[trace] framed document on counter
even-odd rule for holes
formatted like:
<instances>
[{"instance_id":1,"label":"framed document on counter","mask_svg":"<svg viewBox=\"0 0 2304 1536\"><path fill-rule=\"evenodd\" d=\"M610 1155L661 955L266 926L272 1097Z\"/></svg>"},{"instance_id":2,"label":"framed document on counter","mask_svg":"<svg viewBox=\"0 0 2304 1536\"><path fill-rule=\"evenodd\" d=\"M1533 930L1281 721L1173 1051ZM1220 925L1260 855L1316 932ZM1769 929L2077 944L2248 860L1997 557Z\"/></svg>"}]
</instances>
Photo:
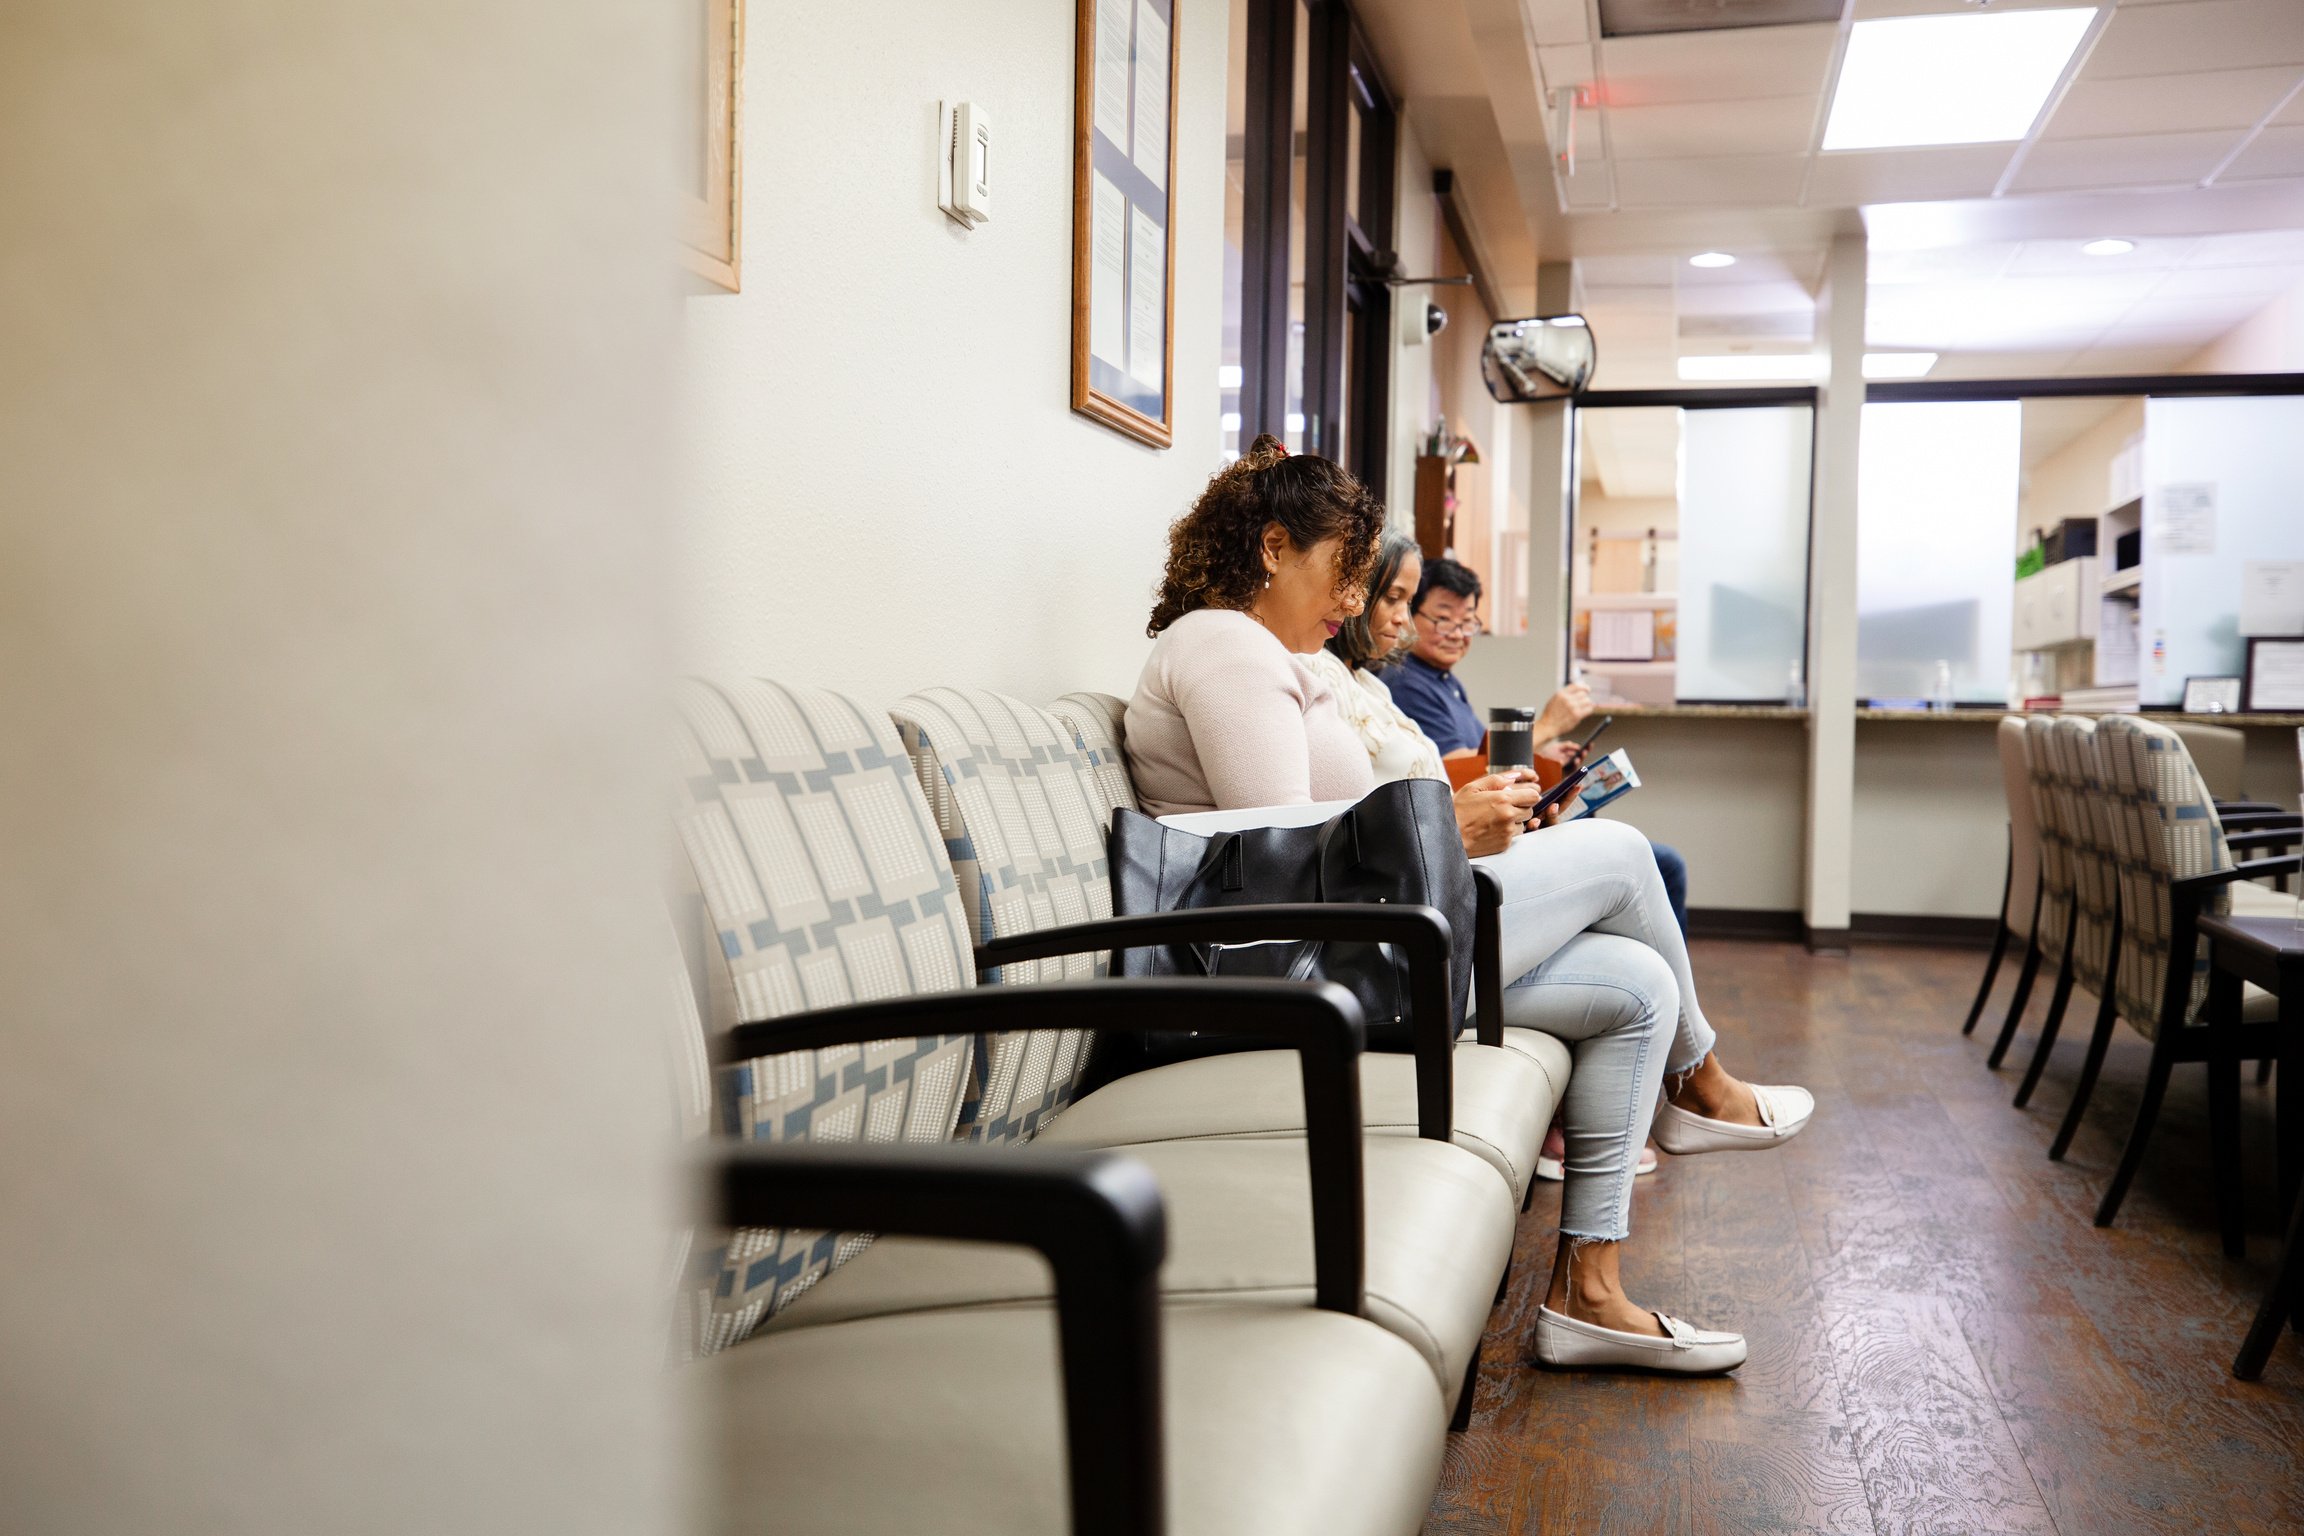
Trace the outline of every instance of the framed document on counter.
<instances>
[{"instance_id":1,"label":"framed document on counter","mask_svg":"<svg viewBox=\"0 0 2304 1536\"><path fill-rule=\"evenodd\" d=\"M1175 0L1077 0L1072 336L1072 407L1156 448L1171 447L1173 416L1173 228L1176 96Z\"/></svg>"},{"instance_id":2,"label":"framed document on counter","mask_svg":"<svg viewBox=\"0 0 2304 1536\"><path fill-rule=\"evenodd\" d=\"M2244 709L2251 712L2304 713L2304 637L2258 637L2247 639Z\"/></svg>"}]
</instances>

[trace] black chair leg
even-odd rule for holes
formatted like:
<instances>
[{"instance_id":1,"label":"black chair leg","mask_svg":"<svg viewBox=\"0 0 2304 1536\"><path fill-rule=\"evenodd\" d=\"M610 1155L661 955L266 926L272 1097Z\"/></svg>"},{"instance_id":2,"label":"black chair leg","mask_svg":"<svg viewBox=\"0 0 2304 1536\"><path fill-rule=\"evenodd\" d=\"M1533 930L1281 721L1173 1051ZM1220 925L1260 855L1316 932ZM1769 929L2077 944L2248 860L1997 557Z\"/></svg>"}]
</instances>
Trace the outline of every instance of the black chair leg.
<instances>
[{"instance_id":1,"label":"black chair leg","mask_svg":"<svg viewBox=\"0 0 2304 1536\"><path fill-rule=\"evenodd\" d=\"M2004 1054L2018 1027L2029 1001L2030 994L2040 966L2041 953L2036 932L2028 944L2024 963L2019 973L2017 983L2006 1018L1999 1033L1990 1060L1995 1064Z\"/></svg>"},{"instance_id":2,"label":"black chair leg","mask_svg":"<svg viewBox=\"0 0 2304 1536\"><path fill-rule=\"evenodd\" d=\"M2175 1055L2172 1031L2183 1027L2162 1021L2133 1126L2119 1164L2095 1214L2094 1225L2102 1228L2112 1224L2140 1166L2165 1095Z\"/></svg>"},{"instance_id":3,"label":"black chair leg","mask_svg":"<svg viewBox=\"0 0 2304 1536\"><path fill-rule=\"evenodd\" d=\"M2254 1381L2260 1377L2285 1321L2293 1308L2304 1308L2304 1197L2299 1198L2291 1215L2280 1262L2231 1369L2238 1379Z\"/></svg>"},{"instance_id":4,"label":"black chair leg","mask_svg":"<svg viewBox=\"0 0 2304 1536\"><path fill-rule=\"evenodd\" d=\"M1962 1028L1962 1035L1967 1036L1973 1033L1988 1001L2008 944L2009 933L2004 923L1996 929L1996 935L1978 991Z\"/></svg>"},{"instance_id":5,"label":"black chair leg","mask_svg":"<svg viewBox=\"0 0 2304 1536\"><path fill-rule=\"evenodd\" d=\"M2004 873L2003 896L1994 941L1977 994L1962 1028L1963 1037L1973 1033L1988 1000L2007 946L2009 934L2007 923L2009 899L2012 893L2013 857L2013 832L2011 826L2009 851Z\"/></svg>"},{"instance_id":6,"label":"black chair leg","mask_svg":"<svg viewBox=\"0 0 2304 1536\"><path fill-rule=\"evenodd\" d=\"M2220 1232L2225 1255L2234 1258L2245 1257L2245 1240L2239 1116L2239 1059L2237 1051L2238 977L2220 970L2212 975L2207 1027L2212 1031L2207 1066L2212 1173Z\"/></svg>"},{"instance_id":7,"label":"black chair leg","mask_svg":"<svg viewBox=\"0 0 2304 1536\"><path fill-rule=\"evenodd\" d=\"M1469 1429L1481 1360L1481 1348L1476 1345L1468 1366L1456 1405L1449 1426L1450 1431L1461 1431Z\"/></svg>"},{"instance_id":8,"label":"black chair leg","mask_svg":"<svg viewBox=\"0 0 2304 1536\"><path fill-rule=\"evenodd\" d=\"M2050 1160L2062 1161L2078 1129L2098 1076L2117 1022L2117 1009L2113 982L2107 981L2088 1049L2067 1111L2049 1151Z\"/></svg>"},{"instance_id":9,"label":"black chair leg","mask_svg":"<svg viewBox=\"0 0 2304 1536\"><path fill-rule=\"evenodd\" d=\"M2052 1044L2068 1004L2074 984L2073 952L2068 941L2034 1058L2035 1063L2042 1061ZM1988 1068L1999 1069L2010 1040L2006 1034L1988 1060Z\"/></svg>"},{"instance_id":10,"label":"black chair leg","mask_svg":"<svg viewBox=\"0 0 2304 1536\"><path fill-rule=\"evenodd\" d=\"M2060 988L2055 1005L2051 1009L2022 1082L2013 1102L2015 1107L2021 1109L2026 1107L2042 1076L2056 1040L2069 988Z\"/></svg>"}]
</instances>

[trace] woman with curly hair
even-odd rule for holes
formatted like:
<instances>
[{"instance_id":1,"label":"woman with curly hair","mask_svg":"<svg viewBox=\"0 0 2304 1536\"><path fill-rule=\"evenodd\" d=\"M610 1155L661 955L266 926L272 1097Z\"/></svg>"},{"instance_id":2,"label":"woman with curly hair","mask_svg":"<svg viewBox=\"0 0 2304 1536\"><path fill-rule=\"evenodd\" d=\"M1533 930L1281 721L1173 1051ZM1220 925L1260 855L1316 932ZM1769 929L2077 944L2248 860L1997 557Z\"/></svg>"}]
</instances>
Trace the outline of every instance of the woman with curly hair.
<instances>
[{"instance_id":1,"label":"woman with curly hair","mask_svg":"<svg viewBox=\"0 0 2304 1536\"><path fill-rule=\"evenodd\" d=\"M1628 1236L1632 1179L1652 1119L1667 1151L1763 1149L1798 1133L1814 1108L1805 1089L1747 1086L1720 1066L1648 843L1626 825L1589 819L1532 837L1523 830L1536 787L1494 774L1475 784L1504 821L1494 832L1458 808L1467 854L1479 856L1503 879L1504 1022L1567 1041L1577 1063L1561 1104L1566 1156L1559 1249L1536 1329L1536 1358L1547 1365L1709 1373L1735 1368L1747 1355L1742 1335L1698 1329L1629 1300L1620 1283L1620 1247ZM1126 713L1126 746L1140 795L1154 814L1360 798L1378 782L1370 751L1340 705L1341 689L1360 685L1312 658L1370 606L1368 582L1379 561L1383 511L1354 477L1332 462L1288 453L1268 435L1219 475L1170 533L1170 555L1149 628L1156 642ZM1675 1081L1671 1101L1657 1108L1668 1066Z\"/></svg>"}]
</instances>

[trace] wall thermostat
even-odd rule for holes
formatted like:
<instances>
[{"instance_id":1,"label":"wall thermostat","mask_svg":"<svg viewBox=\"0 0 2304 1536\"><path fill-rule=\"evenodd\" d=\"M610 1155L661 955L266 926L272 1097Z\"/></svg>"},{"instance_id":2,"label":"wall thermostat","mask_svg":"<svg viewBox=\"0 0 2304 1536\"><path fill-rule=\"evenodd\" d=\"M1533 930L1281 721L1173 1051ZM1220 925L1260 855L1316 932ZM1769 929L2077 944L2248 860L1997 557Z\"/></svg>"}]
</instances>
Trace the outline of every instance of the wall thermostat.
<instances>
[{"instance_id":1,"label":"wall thermostat","mask_svg":"<svg viewBox=\"0 0 2304 1536\"><path fill-rule=\"evenodd\" d=\"M990 122L985 110L971 102L945 102L940 105L940 140L938 154L939 205L950 217L971 229L991 217L989 178Z\"/></svg>"}]
</instances>

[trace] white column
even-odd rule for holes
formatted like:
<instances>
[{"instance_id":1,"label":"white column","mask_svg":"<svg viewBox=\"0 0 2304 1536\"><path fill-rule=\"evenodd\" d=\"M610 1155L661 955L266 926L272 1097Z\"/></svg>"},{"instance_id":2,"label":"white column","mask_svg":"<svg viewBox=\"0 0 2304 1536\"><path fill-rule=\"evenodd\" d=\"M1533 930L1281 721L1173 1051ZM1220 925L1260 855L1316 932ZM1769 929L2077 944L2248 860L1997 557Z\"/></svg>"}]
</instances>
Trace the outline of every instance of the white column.
<instances>
[{"instance_id":1,"label":"white column","mask_svg":"<svg viewBox=\"0 0 2304 1536\"><path fill-rule=\"evenodd\" d=\"M0 869L0 1531L659 1535L682 1525L664 1344L676 1164L658 1027L667 971L648 942L664 929L634 746L653 731L664 401L674 332L674 210L663 191L677 28L612 0L186 5L176 0L19 0L0 44L8 146L0 160Z\"/></svg>"},{"instance_id":2,"label":"white column","mask_svg":"<svg viewBox=\"0 0 2304 1536\"><path fill-rule=\"evenodd\" d=\"M1804 914L1812 948L1844 949L1851 918L1854 777L1857 567L1857 470L1864 385L1862 374L1867 246L1862 235L1846 235L1832 240L1818 319L1828 364L1818 406L1807 677L1810 715L1807 847Z\"/></svg>"}]
</instances>

